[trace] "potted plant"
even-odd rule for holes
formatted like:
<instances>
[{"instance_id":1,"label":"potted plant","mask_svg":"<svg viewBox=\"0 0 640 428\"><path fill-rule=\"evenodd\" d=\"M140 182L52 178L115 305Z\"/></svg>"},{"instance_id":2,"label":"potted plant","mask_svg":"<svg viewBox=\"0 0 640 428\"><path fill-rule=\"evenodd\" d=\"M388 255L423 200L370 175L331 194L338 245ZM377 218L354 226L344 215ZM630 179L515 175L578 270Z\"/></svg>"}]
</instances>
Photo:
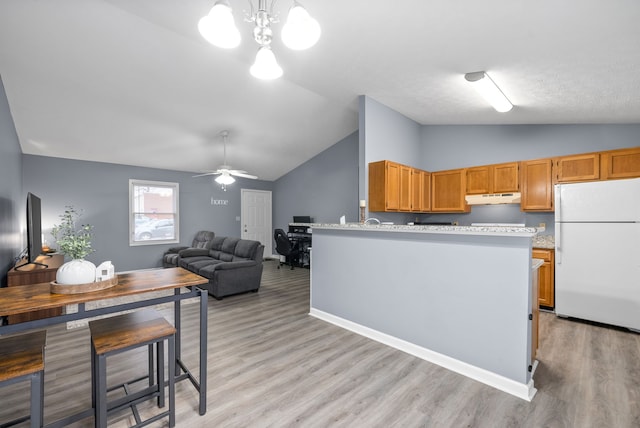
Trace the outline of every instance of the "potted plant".
<instances>
[{"instance_id":1,"label":"potted plant","mask_svg":"<svg viewBox=\"0 0 640 428\"><path fill-rule=\"evenodd\" d=\"M64 213L60 215L61 223L58 225L54 225L51 232L57 243L60 252L72 260L62 265L58 270L56 274L56 282L60 284L79 284L95 282L95 265L91 262L83 259L94 251L91 246L92 235L93 226L86 224L77 225L79 219L82 215L72 206L66 206Z\"/></svg>"}]
</instances>

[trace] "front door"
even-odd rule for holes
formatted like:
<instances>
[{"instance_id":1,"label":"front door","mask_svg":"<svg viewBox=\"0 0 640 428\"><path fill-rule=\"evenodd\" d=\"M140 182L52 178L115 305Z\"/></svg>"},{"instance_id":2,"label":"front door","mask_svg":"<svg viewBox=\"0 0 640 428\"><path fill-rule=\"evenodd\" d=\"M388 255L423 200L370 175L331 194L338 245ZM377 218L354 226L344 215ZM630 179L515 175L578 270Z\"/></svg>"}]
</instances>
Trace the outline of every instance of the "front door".
<instances>
[{"instance_id":1,"label":"front door","mask_svg":"<svg viewBox=\"0 0 640 428\"><path fill-rule=\"evenodd\" d=\"M256 240L260 242L265 246L264 251L264 256L269 258L272 254L272 195L271 191L267 191L247 189L241 189L242 206L241 209L241 223L242 227L241 236L244 239Z\"/></svg>"}]
</instances>

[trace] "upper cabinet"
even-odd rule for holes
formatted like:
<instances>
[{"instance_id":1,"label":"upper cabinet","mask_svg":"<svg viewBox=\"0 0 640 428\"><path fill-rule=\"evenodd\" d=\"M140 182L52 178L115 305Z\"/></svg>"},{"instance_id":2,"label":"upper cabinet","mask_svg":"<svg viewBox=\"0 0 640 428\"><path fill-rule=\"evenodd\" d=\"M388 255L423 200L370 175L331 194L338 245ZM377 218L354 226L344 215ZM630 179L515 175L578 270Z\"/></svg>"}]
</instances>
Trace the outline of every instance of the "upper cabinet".
<instances>
[{"instance_id":1,"label":"upper cabinet","mask_svg":"<svg viewBox=\"0 0 640 428\"><path fill-rule=\"evenodd\" d=\"M413 168L411 172L411 191L412 189L411 208L411 212L430 212L431 200L430 196L431 188L431 173L421 170Z\"/></svg>"},{"instance_id":2,"label":"upper cabinet","mask_svg":"<svg viewBox=\"0 0 640 428\"><path fill-rule=\"evenodd\" d=\"M428 212L430 205L430 173L386 160L370 163L369 167L369 212Z\"/></svg>"},{"instance_id":3,"label":"upper cabinet","mask_svg":"<svg viewBox=\"0 0 640 428\"><path fill-rule=\"evenodd\" d=\"M521 211L553 211L553 191L552 172L553 164L552 159L540 159L536 160L524 161L520 162L521 172Z\"/></svg>"},{"instance_id":4,"label":"upper cabinet","mask_svg":"<svg viewBox=\"0 0 640 428\"><path fill-rule=\"evenodd\" d=\"M554 211L553 185L557 183L566 183L640 177L640 147L550 158L489 165L435 172L432 173L389 161L374 162L369 164L369 211L407 212L436 212L440 213L469 212L471 207L465 202L465 195L521 192L521 211L548 212Z\"/></svg>"},{"instance_id":5,"label":"upper cabinet","mask_svg":"<svg viewBox=\"0 0 640 428\"><path fill-rule=\"evenodd\" d=\"M412 210L412 168L404 165L399 165L399 184L399 211L407 212Z\"/></svg>"},{"instance_id":6,"label":"upper cabinet","mask_svg":"<svg viewBox=\"0 0 640 428\"><path fill-rule=\"evenodd\" d=\"M431 173L431 212L470 212L470 206L465 202L466 186L466 169L458 169L454 170L440 171Z\"/></svg>"},{"instance_id":7,"label":"upper cabinet","mask_svg":"<svg viewBox=\"0 0 640 428\"><path fill-rule=\"evenodd\" d=\"M518 162L506 163L468 168L466 171L466 194L477 194L500 193L517 192L520 190L519 185L519 166Z\"/></svg>"},{"instance_id":8,"label":"upper cabinet","mask_svg":"<svg viewBox=\"0 0 640 428\"><path fill-rule=\"evenodd\" d=\"M636 148L617 150L605 152L601 153L600 170L601 179L605 180L614 179L631 178L640 177L640 147L636 147Z\"/></svg>"},{"instance_id":9,"label":"upper cabinet","mask_svg":"<svg viewBox=\"0 0 640 428\"><path fill-rule=\"evenodd\" d=\"M369 211L396 211L399 209L400 177L400 165L389 161L374 162L369 164Z\"/></svg>"},{"instance_id":10,"label":"upper cabinet","mask_svg":"<svg viewBox=\"0 0 640 428\"><path fill-rule=\"evenodd\" d=\"M420 170L420 176L421 186L419 198L420 210L418 211L425 212L429 212L431 209L431 173Z\"/></svg>"},{"instance_id":11,"label":"upper cabinet","mask_svg":"<svg viewBox=\"0 0 640 428\"><path fill-rule=\"evenodd\" d=\"M560 157L555 159L556 183L562 183L576 182L600 180L600 153L588 153L590 154L573 155Z\"/></svg>"}]
</instances>

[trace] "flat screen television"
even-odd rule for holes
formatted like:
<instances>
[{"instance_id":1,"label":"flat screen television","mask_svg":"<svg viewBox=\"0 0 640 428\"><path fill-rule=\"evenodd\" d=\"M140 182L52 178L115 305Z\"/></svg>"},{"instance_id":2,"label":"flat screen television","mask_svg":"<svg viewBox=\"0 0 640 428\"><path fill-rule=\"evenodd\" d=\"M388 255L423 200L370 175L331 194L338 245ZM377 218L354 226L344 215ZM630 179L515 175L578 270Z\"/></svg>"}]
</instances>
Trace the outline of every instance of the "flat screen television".
<instances>
[{"instance_id":1,"label":"flat screen television","mask_svg":"<svg viewBox=\"0 0 640 428\"><path fill-rule=\"evenodd\" d=\"M37 257L42 253L42 238L41 215L41 199L32 193L28 193L26 205L27 246L26 251L26 262L14 268L17 270L21 267L31 264L42 265L40 266L48 267L47 265L36 261Z\"/></svg>"}]
</instances>

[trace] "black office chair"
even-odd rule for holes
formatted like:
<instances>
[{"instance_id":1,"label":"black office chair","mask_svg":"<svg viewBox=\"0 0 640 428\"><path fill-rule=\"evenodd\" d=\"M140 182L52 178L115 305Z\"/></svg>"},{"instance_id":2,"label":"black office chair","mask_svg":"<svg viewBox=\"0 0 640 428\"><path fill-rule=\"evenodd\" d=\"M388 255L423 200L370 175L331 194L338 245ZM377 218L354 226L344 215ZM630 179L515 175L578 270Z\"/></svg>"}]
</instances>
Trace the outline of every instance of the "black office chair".
<instances>
[{"instance_id":1,"label":"black office chair","mask_svg":"<svg viewBox=\"0 0 640 428\"><path fill-rule=\"evenodd\" d=\"M288 262L291 266L292 271L294 267L293 259L298 257L300 253L300 250L297 243L292 244L284 230L280 229L275 229L274 234L274 239L276 243L276 252L280 255L285 256L285 262L279 261L278 270L284 263Z\"/></svg>"}]
</instances>

